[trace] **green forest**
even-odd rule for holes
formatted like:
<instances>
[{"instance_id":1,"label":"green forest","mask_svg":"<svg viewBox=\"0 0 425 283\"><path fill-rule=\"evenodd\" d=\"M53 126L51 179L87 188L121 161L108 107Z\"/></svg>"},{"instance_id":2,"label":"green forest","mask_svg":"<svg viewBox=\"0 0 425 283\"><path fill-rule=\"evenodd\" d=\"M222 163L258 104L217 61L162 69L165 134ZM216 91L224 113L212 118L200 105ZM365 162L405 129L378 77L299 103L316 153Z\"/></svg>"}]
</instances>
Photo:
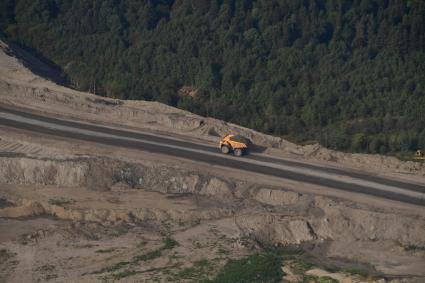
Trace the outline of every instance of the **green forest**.
<instances>
[{"instance_id":1,"label":"green forest","mask_svg":"<svg viewBox=\"0 0 425 283\"><path fill-rule=\"evenodd\" d=\"M326 147L347 151L389 154L425 148L425 1L419 0L162 0L155 1L116 0L2 0L0 4L0 22L1 36L26 48L60 66L72 87L104 96L126 99L155 100L203 115L218 118L301 143L317 141Z\"/></svg>"}]
</instances>

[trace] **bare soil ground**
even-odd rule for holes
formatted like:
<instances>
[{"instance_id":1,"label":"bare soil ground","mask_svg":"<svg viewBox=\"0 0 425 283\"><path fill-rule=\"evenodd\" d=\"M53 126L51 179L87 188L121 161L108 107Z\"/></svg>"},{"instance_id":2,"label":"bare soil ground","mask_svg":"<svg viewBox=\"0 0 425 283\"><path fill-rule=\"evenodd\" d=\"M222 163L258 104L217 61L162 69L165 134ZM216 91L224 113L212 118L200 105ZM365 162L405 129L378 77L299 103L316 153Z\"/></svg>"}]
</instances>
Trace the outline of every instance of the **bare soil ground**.
<instances>
[{"instance_id":1,"label":"bare soil ground","mask_svg":"<svg viewBox=\"0 0 425 283\"><path fill-rule=\"evenodd\" d=\"M186 161L167 159L141 152L137 154L130 150L115 150L110 147L80 143L0 129L0 249L7 259L2 265L0 275L6 282L21 282L24 273L26 281L88 282L121 280L131 282L147 280L195 282L201 278L212 278L229 259L242 257L260 250L261 246L280 244L286 246L305 245L313 265L293 278L308 276L307 272L318 267L340 271L353 282L359 282L372 275L407 278L414 282L423 279L425 263L424 239L425 215L422 208L369 201L352 202L333 197L319 196L306 189L302 194L294 184L261 179L255 176L245 178L240 174L223 174L219 168L203 168ZM369 275L360 277L343 270L359 269ZM171 248L162 248L170 240L178 242Z\"/></svg>"},{"instance_id":2,"label":"bare soil ground","mask_svg":"<svg viewBox=\"0 0 425 283\"><path fill-rule=\"evenodd\" d=\"M237 170L223 170L219 167L153 154L27 133L0 126L0 282L152 282L196 282L213 277L231 259L241 258L260 251L265 247L301 247L304 252L291 256L282 265L286 281L331 282L329 278L342 282L390 281L421 282L425 281L425 212L423 208L338 192L323 188L254 174L248 176ZM388 157L334 152L315 145L303 147L235 125L199 116L154 102L112 100L64 88L35 75L20 63L4 43L0 43L0 103L18 106L54 115L113 126L122 126L136 130L141 129L213 145L221 134L232 132L242 133L264 148L266 153L329 166L368 170L382 175L408 179L423 183L425 179L425 168L423 163L404 162ZM28 59L27 66L41 63Z\"/></svg>"}]
</instances>

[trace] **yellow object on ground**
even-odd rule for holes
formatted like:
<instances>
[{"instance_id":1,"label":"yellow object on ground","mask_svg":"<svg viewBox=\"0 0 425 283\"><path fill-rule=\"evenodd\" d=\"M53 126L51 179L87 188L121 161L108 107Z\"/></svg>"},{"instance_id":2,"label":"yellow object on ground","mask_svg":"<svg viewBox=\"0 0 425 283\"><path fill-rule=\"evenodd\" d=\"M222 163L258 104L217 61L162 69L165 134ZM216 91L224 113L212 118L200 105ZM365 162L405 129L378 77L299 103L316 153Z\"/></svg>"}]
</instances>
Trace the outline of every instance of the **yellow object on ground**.
<instances>
[{"instance_id":1,"label":"yellow object on ground","mask_svg":"<svg viewBox=\"0 0 425 283\"><path fill-rule=\"evenodd\" d=\"M224 137L223 138L220 142L219 147L222 153L227 154L231 152L232 151L235 156L241 156L247 153L249 149L249 145L251 144L251 141L247 138L240 135L233 135L229 134Z\"/></svg>"}]
</instances>

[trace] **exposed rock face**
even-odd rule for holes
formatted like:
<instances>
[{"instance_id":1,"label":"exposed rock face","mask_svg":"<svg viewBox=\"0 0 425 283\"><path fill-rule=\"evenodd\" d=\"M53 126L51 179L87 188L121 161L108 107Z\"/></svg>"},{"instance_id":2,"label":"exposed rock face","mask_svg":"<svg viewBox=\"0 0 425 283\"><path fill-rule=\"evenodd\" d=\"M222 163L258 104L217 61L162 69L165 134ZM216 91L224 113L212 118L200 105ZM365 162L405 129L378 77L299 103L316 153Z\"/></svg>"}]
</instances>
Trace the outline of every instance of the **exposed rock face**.
<instances>
[{"instance_id":1,"label":"exposed rock face","mask_svg":"<svg viewBox=\"0 0 425 283\"><path fill-rule=\"evenodd\" d=\"M150 223L157 225L164 223L186 224L219 219L231 219L241 235L266 244L302 244L307 242L320 243L325 241L352 248L346 253L337 248L339 256L364 260L365 255L359 256L354 247L358 245L378 245L384 241L394 250L404 247L425 247L424 229L425 225L425 215L406 213L402 211L381 209L377 210L372 207L324 197L298 193L280 188L272 188L228 178L224 178L164 164L146 162L131 162L109 158L93 157L39 158L22 155L0 157L0 184L48 186L57 191L59 199L46 199L43 193L37 197L35 192L30 197L22 198L17 191L1 197L3 203L8 203L0 208L0 218L22 218L36 216L48 216L73 222L96 223L103 225ZM162 203L152 205L150 199L159 199L148 194L162 195ZM164 195L181 198L177 203L165 201ZM61 187L67 187L68 198L63 199L65 191L59 193ZM106 197L100 198L105 194L115 194L110 198ZM120 193L120 188L126 189L125 193Z\"/></svg>"},{"instance_id":2,"label":"exposed rock face","mask_svg":"<svg viewBox=\"0 0 425 283\"><path fill-rule=\"evenodd\" d=\"M254 216L253 215L237 217L237 222L238 226L249 235L253 236L261 242L266 242L271 244L276 243L285 245L292 244L299 244L308 241L314 240L316 237L313 231L307 221L300 219L283 218L278 215L263 214Z\"/></svg>"},{"instance_id":3,"label":"exposed rock face","mask_svg":"<svg viewBox=\"0 0 425 283\"><path fill-rule=\"evenodd\" d=\"M391 212L387 211L372 211L369 209L346 206L322 197L315 197L315 205L324 211L325 216L312 223L313 228L321 238L338 240L347 239L371 241L384 240L398 241L406 246L414 244L425 248L425 239L424 235L425 219L422 217L411 216L404 214L400 214L395 211ZM413 219L416 224L411 226Z\"/></svg>"},{"instance_id":4,"label":"exposed rock face","mask_svg":"<svg viewBox=\"0 0 425 283\"><path fill-rule=\"evenodd\" d=\"M286 244L310 241L316 238L338 240L348 239L367 240L390 240L409 245L425 246L424 230L425 222L423 218L414 218L404 214L371 211L367 208L351 207L324 197L314 197L280 189L261 187L253 190L251 194L246 193L247 187L241 186L237 180L224 179L162 164L133 163L105 158L78 158L49 160L18 156L18 157L0 157L0 183L9 184L40 185L49 185L69 187L85 187L91 190L108 190L117 185L123 185L129 188L176 194L194 194L214 199L223 205L227 204L234 208L239 206L244 211L241 203L243 199L250 209L248 213L236 213L238 225L246 232L264 241ZM24 209L30 215L45 213L66 219L83 220L114 221L118 219L128 222L132 216L141 219L152 217L159 219L172 217L168 214L161 216L162 212L143 209L117 212L108 214L101 210L89 213L64 210L60 207L40 203L26 202L15 208L6 208L2 210L3 216L25 216ZM261 204L271 206L272 210L269 214L261 210ZM197 213L183 217L193 218ZM411 219L415 219L414 225Z\"/></svg>"},{"instance_id":5,"label":"exposed rock face","mask_svg":"<svg viewBox=\"0 0 425 283\"><path fill-rule=\"evenodd\" d=\"M200 192L200 194L216 198L223 200L230 198L232 198L232 191L229 184L217 178L211 178L208 183L203 186Z\"/></svg>"},{"instance_id":6,"label":"exposed rock face","mask_svg":"<svg viewBox=\"0 0 425 283\"><path fill-rule=\"evenodd\" d=\"M116 184L122 184L135 189L149 188L151 190L167 193L198 193L209 196L226 197L231 197L232 194L229 183L218 178L204 175L180 168L163 165L159 165L123 162L106 158L82 158L58 159L47 160L37 158L17 156L18 157L6 157L0 158L0 183L11 184L42 185L54 185L70 187L79 187L83 186L93 190L105 190Z\"/></svg>"},{"instance_id":7,"label":"exposed rock face","mask_svg":"<svg viewBox=\"0 0 425 283\"><path fill-rule=\"evenodd\" d=\"M91 222L107 224L126 223L133 223L139 221L159 223L166 221L174 221L182 223L187 222L191 222L203 220L209 220L231 216L231 211L226 209L211 209L200 212L194 211L189 212L184 210L149 208L126 208L112 209L108 208L92 209L87 208L83 209L50 204L46 202L41 202L29 200L21 200L20 203L8 208L0 209L0 218L20 218L38 216L42 215L55 217L62 220L69 220L77 222Z\"/></svg>"},{"instance_id":8,"label":"exposed rock face","mask_svg":"<svg viewBox=\"0 0 425 283\"><path fill-rule=\"evenodd\" d=\"M74 186L83 186L87 181L87 175L89 170L89 166L83 162L73 161L42 160L29 158L1 158L0 175L0 182L8 184L28 184Z\"/></svg>"},{"instance_id":9,"label":"exposed rock face","mask_svg":"<svg viewBox=\"0 0 425 283\"><path fill-rule=\"evenodd\" d=\"M301 197L302 197L301 194L294 192L280 190L276 190L270 189L262 188L255 194L254 199L262 203L275 206L278 206L294 204L300 201Z\"/></svg>"}]
</instances>

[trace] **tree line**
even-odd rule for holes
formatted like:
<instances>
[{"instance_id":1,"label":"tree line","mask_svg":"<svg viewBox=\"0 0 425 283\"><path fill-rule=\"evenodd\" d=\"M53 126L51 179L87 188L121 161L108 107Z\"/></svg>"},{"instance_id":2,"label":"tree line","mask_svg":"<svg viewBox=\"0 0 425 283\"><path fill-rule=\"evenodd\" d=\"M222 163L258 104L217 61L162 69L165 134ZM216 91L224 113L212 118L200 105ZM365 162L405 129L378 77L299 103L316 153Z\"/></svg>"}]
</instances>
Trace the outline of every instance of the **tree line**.
<instances>
[{"instance_id":1,"label":"tree line","mask_svg":"<svg viewBox=\"0 0 425 283\"><path fill-rule=\"evenodd\" d=\"M126 99L155 100L200 114L233 122L267 133L281 136L297 142L319 141L325 147L356 152L385 153L425 149L425 2L418 0L320 0L298 1L270 0L161 0L154 1L115 0L3 0L0 5L0 29L8 39L41 54L61 67L68 76L72 87L105 96ZM182 89L192 89L192 95L187 95Z\"/></svg>"}]
</instances>

